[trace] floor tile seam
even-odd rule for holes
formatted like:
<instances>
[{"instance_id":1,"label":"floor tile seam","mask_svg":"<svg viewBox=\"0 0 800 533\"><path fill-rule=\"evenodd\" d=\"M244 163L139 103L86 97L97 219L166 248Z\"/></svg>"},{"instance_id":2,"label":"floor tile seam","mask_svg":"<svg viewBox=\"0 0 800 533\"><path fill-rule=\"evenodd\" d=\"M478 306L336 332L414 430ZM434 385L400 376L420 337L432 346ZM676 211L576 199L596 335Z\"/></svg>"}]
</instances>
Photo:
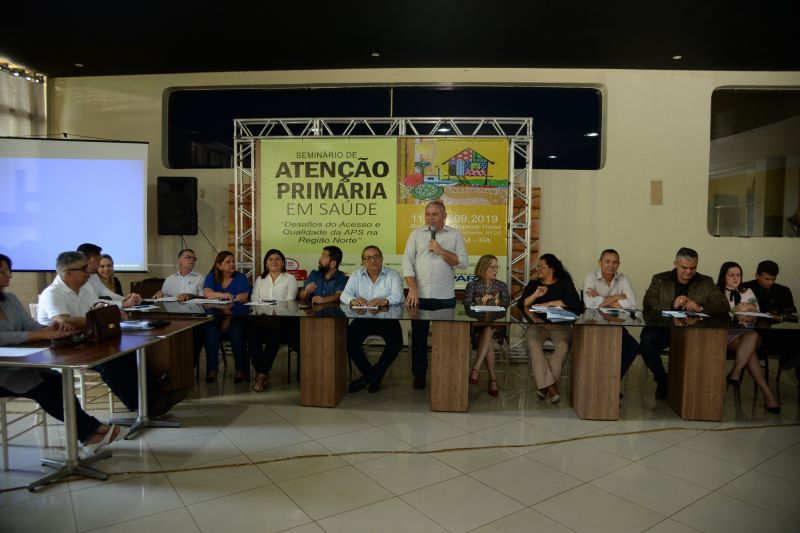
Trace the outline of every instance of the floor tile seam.
<instances>
[{"instance_id":1,"label":"floor tile seam","mask_svg":"<svg viewBox=\"0 0 800 533\"><path fill-rule=\"evenodd\" d=\"M377 427L381 424L376 424L361 415L357 412L351 412L354 410L348 409L344 410L353 416L354 416L375 427ZM418 412L414 413L409 413L408 412L409 416L398 420L396 422L407 420L421 416L426 413ZM375 413L377 411L370 411L371 413Z\"/></svg>"},{"instance_id":2,"label":"floor tile seam","mask_svg":"<svg viewBox=\"0 0 800 533\"><path fill-rule=\"evenodd\" d=\"M480 479L474 477L473 474L480 471L498 465L491 465L479 470L474 472L466 473L465 475L471 478L475 481L500 494L522 505L523 507L528 508L533 506L526 503L517 499L513 496L506 493L496 488L489 485ZM558 493L558 494L562 494L578 487L572 487L570 488ZM573 477L568 474L555 470L557 472L572 478ZM576 478L574 478L582 484L584 484L584 482ZM557 496L555 494L549 497Z\"/></svg>"},{"instance_id":3,"label":"floor tile seam","mask_svg":"<svg viewBox=\"0 0 800 533\"><path fill-rule=\"evenodd\" d=\"M785 479L776 477L766 473L758 471L754 469L750 469L716 489L713 492L717 493L722 496L728 497L770 513L783 517L794 522L800 522L798 519L792 518L770 509L764 507L753 502L746 500L734 495L724 493L721 490L730 485L740 478L751 472L755 472L759 474L767 476L772 479L787 482L791 484L797 485L797 484Z\"/></svg>"},{"instance_id":4,"label":"floor tile seam","mask_svg":"<svg viewBox=\"0 0 800 533\"><path fill-rule=\"evenodd\" d=\"M630 504L634 505L640 509L648 512L653 513L665 519L669 518L673 515L668 515L645 506L640 503L635 502L626 497L612 492L602 487L597 486L592 484L593 481L596 481L597 477L595 480L589 481L584 484L601 491L607 494L612 496L623 500ZM707 494L700 498L701 499L707 496Z\"/></svg>"},{"instance_id":5,"label":"floor tile seam","mask_svg":"<svg viewBox=\"0 0 800 533\"><path fill-rule=\"evenodd\" d=\"M440 463L444 466L454 471L455 475L446 479L435 481L430 483L401 493L397 493L384 485L378 480L373 477L367 472L358 467L364 465L367 461L351 465L374 482L381 486L383 488L397 497L408 494L429 487L438 483L451 480L464 475L466 475L456 468L445 463L434 457L430 457ZM374 460L380 459L379 457Z\"/></svg>"},{"instance_id":6,"label":"floor tile seam","mask_svg":"<svg viewBox=\"0 0 800 533\"><path fill-rule=\"evenodd\" d=\"M151 474L158 474L162 472L160 471L129 475L124 472L106 472L110 478L106 480L90 486L78 488L71 488L72 481L68 482L69 492L72 493L80 493L84 491L119 483L124 481L131 480L147 476ZM77 481L90 478L69 478ZM114 479L115 477L119 477L119 479Z\"/></svg>"},{"instance_id":7,"label":"floor tile seam","mask_svg":"<svg viewBox=\"0 0 800 533\"><path fill-rule=\"evenodd\" d=\"M76 528L77 533L90 533L94 531L105 529L114 528L119 525L147 518L150 518L162 514L172 512L178 509L184 509L189 516L193 519L192 516L184 504L184 506L164 510L151 514L139 516L110 524L108 524L81 530ZM199 527L198 525L198 531L202 531Z\"/></svg>"},{"instance_id":8,"label":"floor tile seam","mask_svg":"<svg viewBox=\"0 0 800 533\"><path fill-rule=\"evenodd\" d=\"M220 495L190 503L186 502L181 495L179 490L178 490L173 483L172 486L182 503L184 508L188 509L195 506L207 504L211 502L257 490L276 485L267 475L261 472L267 483L259 486L240 489L230 493Z\"/></svg>"},{"instance_id":9,"label":"floor tile seam","mask_svg":"<svg viewBox=\"0 0 800 533\"><path fill-rule=\"evenodd\" d=\"M404 497L409 495L416 491L411 491L402 495L399 495L394 497L402 501L417 512L424 516L440 527L444 530L452 533L452 530L451 530L421 509L418 508ZM431 485L424 487L425 489ZM420 488L415 490L421 490Z\"/></svg>"},{"instance_id":10,"label":"floor tile seam","mask_svg":"<svg viewBox=\"0 0 800 533\"><path fill-rule=\"evenodd\" d=\"M628 461L637 462L647 457L649 457L664 450L670 446L668 445L665 447L655 451L647 453L635 459L621 455L615 452L611 452L590 443L594 441L589 440L588 442L585 442L586 445L598 450L606 452ZM658 442L666 444L664 441L658 441ZM615 438L613 437L601 437L604 438Z\"/></svg>"},{"instance_id":11,"label":"floor tile seam","mask_svg":"<svg viewBox=\"0 0 800 533\"><path fill-rule=\"evenodd\" d=\"M703 494L694 500L688 503L683 505L677 510L669 514L666 514L661 511L651 509L640 503L635 502L624 496L613 492L600 486L593 484L600 478L598 478L589 482L591 486L612 494L620 498L652 511L666 518L671 518L676 514L680 512L711 494L715 491L706 487L703 487L685 480L678 478L674 478L682 481L687 482L703 490Z\"/></svg>"},{"instance_id":12,"label":"floor tile seam","mask_svg":"<svg viewBox=\"0 0 800 533\"><path fill-rule=\"evenodd\" d=\"M753 447L759 447L770 448L779 452L786 448L778 448L769 444L757 443L750 440L744 439L735 434L734 431L740 430L743 431L754 431L751 429L740 428L736 430L725 428L720 428L725 430L709 431L705 431L694 437L686 440L702 437L708 434L715 434L724 435L727 437L735 439L738 442L749 445ZM793 442L792 445L800 441L800 435L797 441ZM682 443L687 441L682 441Z\"/></svg>"},{"instance_id":13,"label":"floor tile seam","mask_svg":"<svg viewBox=\"0 0 800 533\"><path fill-rule=\"evenodd\" d=\"M173 511L180 508L186 509L186 506L183 502L178 493L170 483L170 486L178 499L180 503L179 505L160 510L154 513L144 514L126 520L110 523L101 524L92 528L84 529L80 529L76 528L76 531L82 532L90 531L94 529L109 528L119 524L153 516L166 512ZM77 522L77 510L73 507L73 514ZM96 487L102 486L100 484ZM168 478L167 481L169 483Z\"/></svg>"},{"instance_id":14,"label":"floor tile seam","mask_svg":"<svg viewBox=\"0 0 800 533\"><path fill-rule=\"evenodd\" d=\"M270 477L268 473L264 473L276 486L282 484L287 483L321 474L343 469L349 467L354 467L355 465L349 463L343 462L343 464L317 471L306 474L288 479L283 480L279 481L274 480ZM261 470L262 465L255 465Z\"/></svg>"},{"instance_id":15,"label":"floor tile seam","mask_svg":"<svg viewBox=\"0 0 800 533\"><path fill-rule=\"evenodd\" d=\"M371 429L377 429L387 436L408 446L408 448L399 450L376 450L372 449L360 450L336 451L319 441L334 437L338 437L345 434L333 435L329 437L325 437L315 440L315 442L333 454L370 454L373 452L378 452L374 455L378 455L382 453L389 454L399 452L406 452L412 450L418 450L418 447L378 427L370 428Z\"/></svg>"},{"instance_id":16,"label":"floor tile seam","mask_svg":"<svg viewBox=\"0 0 800 533\"><path fill-rule=\"evenodd\" d=\"M665 472L654 467L646 464L640 464L640 462L648 457L643 457L641 459L631 463L654 471L680 481L710 492L716 490L698 484L691 480L685 479L681 477L670 472ZM658 453L666 450L666 448L657 452ZM743 475L747 472L744 472L740 475Z\"/></svg>"},{"instance_id":17,"label":"floor tile seam","mask_svg":"<svg viewBox=\"0 0 800 533\"><path fill-rule=\"evenodd\" d=\"M378 483L381 488L387 492L388 496L372 502L356 506L356 507L331 514L332 515L323 516L319 518L315 518L305 509L288 494L281 485L276 483L275 486L291 501L312 521L316 523L322 520L335 516L359 509L397 497L390 491ZM352 468L357 472L371 480L370 478L355 468L354 465L345 465L348 467ZM295 480L290 480L286 482L290 482ZM323 530L325 529L317 524Z\"/></svg>"},{"instance_id":18,"label":"floor tile seam","mask_svg":"<svg viewBox=\"0 0 800 533\"><path fill-rule=\"evenodd\" d=\"M683 445L683 441L673 446L689 451L720 461L749 470L754 468L773 458L783 452L779 450L768 457L758 462L759 463L745 465L734 462L726 458L722 458L708 453L684 446Z\"/></svg>"}]
</instances>

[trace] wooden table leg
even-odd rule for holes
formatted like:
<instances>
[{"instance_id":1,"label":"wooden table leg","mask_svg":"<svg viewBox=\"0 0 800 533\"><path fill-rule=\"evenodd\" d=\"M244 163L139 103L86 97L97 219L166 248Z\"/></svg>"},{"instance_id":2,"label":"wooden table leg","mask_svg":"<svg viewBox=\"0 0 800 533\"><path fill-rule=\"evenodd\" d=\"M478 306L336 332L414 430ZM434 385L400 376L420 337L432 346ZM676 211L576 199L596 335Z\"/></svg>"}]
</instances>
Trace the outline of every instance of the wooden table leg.
<instances>
[{"instance_id":1,"label":"wooden table leg","mask_svg":"<svg viewBox=\"0 0 800 533\"><path fill-rule=\"evenodd\" d=\"M431 410L436 411L467 412L469 407L468 402L468 376L470 345L470 322L460 322L432 321L432 328L431 395Z\"/></svg>"},{"instance_id":2,"label":"wooden table leg","mask_svg":"<svg viewBox=\"0 0 800 533\"><path fill-rule=\"evenodd\" d=\"M668 379L668 389L667 404L684 419L716 421L722 420L725 388L725 364L727 329L723 328L675 327L671 331Z\"/></svg>"},{"instance_id":3,"label":"wooden table leg","mask_svg":"<svg viewBox=\"0 0 800 533\"><path fill-rule=\"evenodd\" d=\"M572 407L581 419L604 420L617 420L619 416L619 402L622 332L622 328L617 326L575 325L572 331L572 337L570 383L570 398Z\"/></svg>"},{"instance_id":4,"label":"wooden table leg","mask_svg":"<svg viewBox=\"0 0 800 533\"><path fill-rule=\"evenodd\" d=\"M301 358L301 390L300 403L305 406L324 407L336 407L343 397L347 389L346 358L346 338L347 320L343 318L300 318Z\"/></svg>"}]
</instances>

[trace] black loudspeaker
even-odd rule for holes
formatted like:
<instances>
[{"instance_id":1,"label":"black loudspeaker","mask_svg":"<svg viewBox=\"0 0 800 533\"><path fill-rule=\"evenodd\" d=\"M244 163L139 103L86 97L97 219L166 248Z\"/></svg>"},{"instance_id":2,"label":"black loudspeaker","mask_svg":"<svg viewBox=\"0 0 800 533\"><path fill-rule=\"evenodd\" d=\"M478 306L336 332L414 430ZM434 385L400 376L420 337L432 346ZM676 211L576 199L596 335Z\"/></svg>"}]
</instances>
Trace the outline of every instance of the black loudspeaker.
<instances>
[{"instance_id":1,"label":"black loudspeaker","mask_svg":"<svg viewBox=\"0 0 800 533\"><path fill-rule=\"evenodd\" d=\"M194 235L198 234L197 213L197 177L157 177L157 203L158 235Z\"/></svg>"}]
</instances>

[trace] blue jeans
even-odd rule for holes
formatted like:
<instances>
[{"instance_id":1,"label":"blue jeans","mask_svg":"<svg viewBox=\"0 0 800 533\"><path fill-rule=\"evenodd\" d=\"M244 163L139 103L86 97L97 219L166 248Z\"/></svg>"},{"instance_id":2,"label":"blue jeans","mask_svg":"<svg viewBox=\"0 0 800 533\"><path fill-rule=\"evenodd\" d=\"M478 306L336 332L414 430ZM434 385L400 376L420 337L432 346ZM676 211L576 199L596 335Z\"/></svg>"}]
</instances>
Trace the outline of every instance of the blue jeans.
<instances>
[{"instance_id":1,"label":"blue jeans","mask_svg":"<svg viewBox=\"0 0 800 533\"><path fill-rule=\"evenodd\" d=\"M246 372L248 368L246 345L247 323L246 317L232 316L229 328L225 334L223 335L220 329L224 316L214 316L214 321L209 322L204 325L204 336L207 364L207 372L218 371L219 359L219 349L220 343L223 337L230 341L234 353L235 367L236 372Z\"/></svg>"}]
</instances>

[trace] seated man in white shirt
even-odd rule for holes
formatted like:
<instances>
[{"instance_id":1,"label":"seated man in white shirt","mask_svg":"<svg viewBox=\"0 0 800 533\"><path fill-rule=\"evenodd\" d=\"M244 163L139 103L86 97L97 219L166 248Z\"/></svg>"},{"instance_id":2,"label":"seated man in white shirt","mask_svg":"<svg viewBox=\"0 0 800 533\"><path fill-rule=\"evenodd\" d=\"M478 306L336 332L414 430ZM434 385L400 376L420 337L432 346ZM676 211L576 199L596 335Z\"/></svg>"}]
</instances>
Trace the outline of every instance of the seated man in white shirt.
<instances>
[{"instance_id":1,"label":"seated man in white shirt","mask_svg":"<svg viewBox=\"0 0 800 533\"><path fill-rule=\"evenodd\" d=\"M599 270L586 275L583 286L584 305L587 309L606 308L612 308L634 310L636 306L635 294L630 281L624 274L618 272L620 264L619 255L615 249L607 249L602 251L598 262ZM623 377L634 360L639 350L639 344L630 334L627 329L623 328L621 355L621 371L620 378Z\"/></svg>"},{"instance_id":2,"label":"seated man in white shirt","mask_svg":"<svg viewBox=\"0 0 800 533\"><path fill-rule=\"evenodd\" d=\"M95 289L87 282L90 276L87 257L84 253L76 251L59 253L56 265L57 275L54 280L39 296L37 321L44 325L62 324L78 330L84 330L86 326L85 314L98 299ZM94 367L108 386L130 411L136 411L138 407L138 394L137 371L135 354L131 353ZM167 412L171 406L169 395L165 394L157 380L148 374L148 391L150 411L151 416L158 416Z\"/></svg>"},{"instance_id":3,"label":"seated man in white shirt","mask_svg":"<svg viewBox=\"0 0 800 533\"><path fill-rule=\"evenodd\" d=\"M399 320L393 319L382 319L356 318L348 325L347 338L348 355L362 373L361 377L351 382L348 388L349 392L356 392L367 386L370 393L378 392L381 388L381 382L387 370L403 347L402 332ZM378 308L403 304L404 299L402 279L398 271L383 266L382 252L375 246L367 246L362 252L362 267L351 274L340 299L341 303L352 307L365 306ZM385 347L377 363L373 366L367 358L362 346L365 339L372 335L381 337L385 343ZM369 313L370 309L363 309L364 313Z\"/></svg>"},{"instance_id":4,"label":"seated man in white shirt","mask_svg":"<svg viewBox=\"0 0 800 533\"><path fill-rule=\"evenodd\" d=\"M197 258L195 252L191 249L187 248L182 250L178 254L178 271L165 279L161 290L153 294L153 298L174 297L180 302L184 302L196 297L203 297L203 292L204 276L194 270L195 265Z\"/></svg>"},{"instance_id":5,"label":"seated man in white shirt","mask_svg":"<svg viewBox=\"0 0 800 533\"><path fill-rule=\"evenodd\" d=\"M88 243L83 243L76 250L86 255L88 272L90 276L88 281L94 289L98 298L109 300L123 307L130 307L141 303L141 296L135 293L131 293L124 297L120 296L109 289L103 284L97 273L100 262L102 252L102 248L94 244Z\"/></svg>"}]
</instances>

